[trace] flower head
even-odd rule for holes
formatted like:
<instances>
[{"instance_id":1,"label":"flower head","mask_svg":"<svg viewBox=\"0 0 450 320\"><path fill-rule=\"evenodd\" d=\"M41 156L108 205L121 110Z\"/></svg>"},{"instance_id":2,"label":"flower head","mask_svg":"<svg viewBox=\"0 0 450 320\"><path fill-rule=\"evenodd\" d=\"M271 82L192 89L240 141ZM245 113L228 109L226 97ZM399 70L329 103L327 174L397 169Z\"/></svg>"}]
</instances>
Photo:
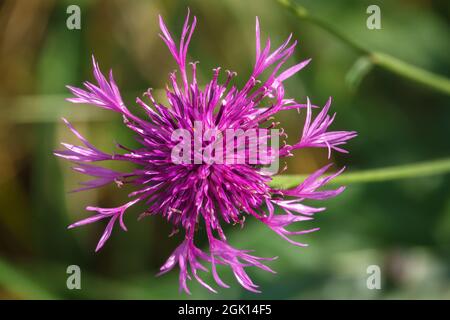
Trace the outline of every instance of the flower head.
<instances>
[{"instance_id":1,"label":"flower head","mask_svg":"<svg viewBox=\"0 0 450 320\"><path fill-rule=\"evenodd\" d=\"M241 89L231 84L235 73L227 71L225 81L219 81L220 68L214 69L211 81L202 87L197 83L196 63L186 63L187 51L196 23L196 17L191 21L188 12L179 43L175 41L160 16L161 36L178 66L179 76L171 72L167 89L168 105L163 105L154 98L150 89L143 93L148 102L138 97L135 103L145 111L145 117L139 117L124 104L112 73L106 79L93 57L94 77L97 83L84 82L84 89L68 86L74 97L67 99L74 103L89 104L119 113L127 127L136 134L141 147L133 150L118 144L121 153L109 154L94 147L65 119L67 126L81 142L79 146L63 143L65 150L55 152L56 155L76 163L74 170L94 178L78 190L96 188L110 183L134 185L135 190L128 195L132 199L115 208L87 207L94 215L73 224L69 228L76 227L102 220L108 221L96 249L100 250L110 236L116 223L126 231L123 217L126 211L138 202L146 203L146 210L139 217L161 214L177 229L184 229L185 238L161 268L161 273L165 273L178 265L180 272L180 289L189 293L187 282L191 275L205 287L215 293L215 289L201 279L198 272L208 270L200 261L211 265L213 276L219 286L228 287L219 277L216 266L220 264L231 268L238 282L247 290L258 292L258 287L247 274L246 268L254 267L273 272L264 262L273 259L254 256L249 251L233 248L227 241L222 225L228 223L244 225L246 215L256 218L289 242L301 246L307 245L293 240L293 236L317 230L289 231L285 229L294 223L312 219L315 213L324 210L302 204L305 199L323 200L338 195L344 188L324 191L318 190L339 173L322 177L330 165L318 170L297 187L290 190L275 189L269 186L273 173L265 170L263 165L277 161L279 157L292 156L292 150L304 148L326 148L330 151L346 152L341 146L355 136L355 132L328 130L334 118L328 115L330 99L316 118L312 120L312 106L309 100L304 105L286 97L283 82L308 65L309 59L283 70L286 60L293 54L296 42L291 43L291 36L279 47L271 52L270 39L262 48L258 18L256 21L256 61L250 78ZM277 112L289 109L306 109L307 116L303 132L298 143L277 148L273 142L286 136L283 130L276 130L275 136L266 130L277 128L278 122L263 128ZM92 164L106 160L131 162L135 168L129 172L119 172ZM194 241L198 226L205 228L209 244L209 252L204 252L195 246ZM227 156L231 155L231 162L212 161L222 152ZM180 130L193 138L180 147ZM256 158L251 156L255 145L258 149L268 149L266 153L258 152ZM224 133L230 130L237 134L230 140ZM261 80L261 73L271 70L265 80ZM182 161L175 161L174 156L182 153ZM258 132L254 137L247 132Z\"/></svg>"}]
</instances>

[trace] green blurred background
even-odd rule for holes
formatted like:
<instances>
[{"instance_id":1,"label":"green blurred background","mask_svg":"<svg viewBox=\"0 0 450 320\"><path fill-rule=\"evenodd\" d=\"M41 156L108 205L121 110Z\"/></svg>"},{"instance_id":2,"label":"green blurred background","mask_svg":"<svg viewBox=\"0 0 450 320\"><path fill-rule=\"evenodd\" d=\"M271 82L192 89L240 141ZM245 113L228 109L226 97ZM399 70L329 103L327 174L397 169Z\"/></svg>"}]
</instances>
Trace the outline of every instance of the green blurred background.
<instances>
[{"instance_id":1,"label":"green blurred background","mask_svg":"<svg viewBox=\"0 0 450 320\"><path fill-rule=\"evenodd\" d=\"M189 51L189 61L199 60L199 80L205 83L216 66L238 71L237 83L242 84L250 74L254 59L254 16L260 16L263 38L269 34L277 45L292 31L300 44L291 63L311 56L312 64L287 82L287 94L303 102L308 95L315 104L323 105L329 96L334 96L333 108L338 114L334 128L359 131L359 136L349 143L350 155L339 155L334 158L338 166L347 165L349 172L444 158L450 155L449 95L374 66L357 87L349 71L361 55L316 23L300 19L276 1L204 0L182 1L119 0L77 1L5 0L0 3L0 278L0 298L11 299L85 298L154 299L216 298L331 299L450 298L450 191L448 174L387 181L351 183L341 196L326 203L328 210L306 226L320 226L322 231L302 237L311 247L304 249L294 247L255 221L248 219L243 231L238 227L227 229L230 243L237 248L254 249L257 256L280 256L271 265L278 273L274 275L254 270L248 271L264 292L258 295L244 291L226 268L219 271L232 287L213 295L192 281L192 296L178 293L178 270L158 278L154 276L181 239L181 234L168 239L171 227L158 216L137 222L138 209L131 209L125 219L130 232L116 231L101 252L95 254L94 249L104 227L103 222L69 231L66 225L87 215L86 205L116 206L126 198L126 191L110 187L79 193L69 193L84 177L70 170L70 164L51 155L61 141L74 142L74 138L59 119L64 115L101 150L114 151L114 141L134 147L133 137L116 114L93 107L67 104L65 84L80 85L82 81L92 79L90 57L94 53L104 71L111 68L128 104L148 87L163 88L175 65L158 34L157 14L161 13L178 39L188 6L199 20ZM368 49L384 52L419 67L447 77L450 73L449 11L445 1L416 0L390 1L299 1L316 18ZM327 162L326 151L303 150L289 160L289 173L308 173ZM290 110L279 117L293 142L302 128L303 115ZM66 289L66 267L73 264L80 265L82 272L82 290ZM68 30L66 7L72 4L81 6L82 30ZM368 30L366 9L372 3L381 7L382 30ZM368 265L381 266L382 290L369 290L366 286Z\"/></svg>"}]
</instances>

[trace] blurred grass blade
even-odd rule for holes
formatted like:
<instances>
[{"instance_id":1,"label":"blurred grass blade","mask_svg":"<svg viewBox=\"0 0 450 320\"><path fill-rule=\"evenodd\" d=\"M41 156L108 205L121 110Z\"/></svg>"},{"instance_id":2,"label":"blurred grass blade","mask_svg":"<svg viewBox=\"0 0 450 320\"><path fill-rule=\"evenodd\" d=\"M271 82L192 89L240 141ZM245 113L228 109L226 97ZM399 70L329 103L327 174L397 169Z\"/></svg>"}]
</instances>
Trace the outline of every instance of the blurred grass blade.
<instances>
[{"instance_id":1,"label":"blurred grass blade","mask_svg":"<svg viewBox=\"0 0 450 320\"><path fill-rule=\"evenodd\" d=\"M61 123L61 117L69 118L73 122L105 122L117 119L117 115L87 104L74 105L64 99L70 97L70 93L54 93L52 94L26 95L19 95L12 98L8 98L0 96L0 124L5 123L18 123L23 124L46 123L52 123L56 122ZM165 102L165 91L162 89L153 89L153 96ZM129 100L134 100L136 96L140 96L142 92L123 92L122 96Z\"/></svg>"},{"instance_id":2,"label":"blurred grass blade","mask_svg":"<svg viewBox=\"0 0 450 320\"><path fill-rule=\"evenodd\" d=\"M450 173L450 158L437 160L399 166L395 166L343 174L330 181L330 184L343 184L366 183L377 182L401 179L413 178L436 175ZM299 185L307 176L305 175L281 175L274 178L271 184L272 187L283 188L289 188Z\"/></svg>"},{"instance_id":3,"label":"blurred grass blade","mask_svg":"<svg viewBox=\"0 0 450 320\"><path fill-rule=\"evenodd\" d=\"M356 91L356 90L364 77L369 73L373 66L372 60L367 57L368 56L364 56L360 58L359 58L350 69L347 74L345 80L347 85L351 91Z\"/></svg>"},{"instance_id":4,"label":"blurred grass blade","mask_svg":"<svg viewBox=\"0 0 450 320\"><path fill-rule=\"evenodd\" d=\"M4 260L0 257L0 287L4 288L7 292L13 295L11 298L18 296L22 298L31 299L56 299L56 297L43 288L38 285L29 275L20 271L14 266L10 264Z\"/></svg>"},{"instance_id":5,"label":"blurred grass blade","mask_svg":"<svg viewBox=\"0 0 450 320\"><path fill-rule=\"evenodd\" d=\"M372 52L366 48L355 42L344 34L340 32L334 27L327 22L317 17L311 15L306 8L293 2L290 0L278 0L281 4L287 8L299 18L310 22L319 27L325 30L347 45L352 48L357 52L370 58L372 63L384 69L410 80L446 94L450 95L450 80L443 76L435 74L407 63L403 61L383 53L377 52Z\"/></svg>"}]
</instances>

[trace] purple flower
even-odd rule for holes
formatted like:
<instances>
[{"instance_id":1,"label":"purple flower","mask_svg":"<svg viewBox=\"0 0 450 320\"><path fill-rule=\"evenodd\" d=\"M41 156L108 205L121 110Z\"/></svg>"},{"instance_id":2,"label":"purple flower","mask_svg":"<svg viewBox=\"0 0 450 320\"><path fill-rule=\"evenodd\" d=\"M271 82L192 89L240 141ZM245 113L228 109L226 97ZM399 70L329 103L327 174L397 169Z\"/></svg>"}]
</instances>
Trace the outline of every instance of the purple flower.
<instances>
[{"instance_id":1,"label":"purple flower","mask_svg":"<svg viewBox=\"0 0 450 320\"><path fill-rule=\"evenodd\" d=\"M353 132L328 130L334 118L328 115L331 99L313 120L310 100L303 104L286 97L283 82L306 66L310 58L282 71L283 65L293 53L297 42L291 43L291 36L279 47L272 52L270 39L262 48L258 18L256 21L256 61L250 78L240 90L230 82L236 74L227 70L225 82L219 82L220 68L213 69L212 80L202 88L196 81L196 63L186 64L187 51L196 23L196 17L190 22L189 11L183 27L179 45L175 42L160 16L161 37L178 65L179 76L171 72L167 89L168 107L155 100L150 89L144 94L148 103L137 97L136 103L145 113L145 117L136 116L124 103L111 71L106 79L93 57L95 84L86 81L83 89L68 86L74 97L67 100L76 103L90 104L119 113L127 127L134 132L142 146L134 150L118 144L119 152L112 154L105 153L88 142L67 120L62 119L81 142L80 146L64 143L65 150L55 152L56 155L76 163L74 170L95 178L76 191L96 188L110 183L134 185L135 190L129 194L131 200L115 208L86 207L88 211L96 211L94 215L68 226L72 228L106 219L108 223L95 251L101 249L110 236L116 223L125 231L124 213L137 202L144 202L147 208L139 217L160 214L173 224L174 232L183 229L186 237L161 268L160 273L165 273L178 265L180 289L189 293L187 282L192 276L207 289L217 292L201 279L198 272L208 270L200 261L211 265L213 277L219 286L228 287L220 278L217 271L217 264L229 266L240 284L247 290L259 292L246 271L247 267L256 267L266 271L273 272L264 262L275 258L263 258L251 255L248 250L234 249L227 241L221 225L228 223L244 225L245 217L252 216L266 225L286 240L298 246L307 246L292 239L293 236L319 230L290 231L286 228L298 222L313 219L314 214L325 209L312 207L303 203L305 199L322 200L339 195L345 188L324 191L319 189L343 170L323 178L330 165L316 171L297 187L290 190L279 190L269 186L273 173L267 173L261 164L292 155L291 151L303 148L327 148L329 152L346 152L341 146L357 134ZM290 109L306 109L306 122L299 142L291 146L286 143L276 151L274 147L256 163L251 163L248 158L251 143L247 140L226 150L226 154L244 150L244 156L235 158L243 161L236 163L195 162L221 141L222 137L208 143L200 141L200 147L191 154L191 143L188 144L187 162L174 162L172 154L178 143L173 137L174 132L181 129L195 136L200 131L214 130L222 132L231 129L245 132L262 128L277 112ZM120 172L90 164L106 160L130 162L135 169L128 172ZM209 253L204 252L195 246L194 239L198 227L205 228L209 245ZM269 146L260 138L268 138L268 134L261 134L256 141L257 146ZM259 78L265 70L270 70L265 80ZM276 138L287 136L281 129ZM275 128L279 123L273 123L268 128ZM193 147L199 142L194 139ZM200 130L195 128L200 123Z\"/></svg>"}]
</instances>

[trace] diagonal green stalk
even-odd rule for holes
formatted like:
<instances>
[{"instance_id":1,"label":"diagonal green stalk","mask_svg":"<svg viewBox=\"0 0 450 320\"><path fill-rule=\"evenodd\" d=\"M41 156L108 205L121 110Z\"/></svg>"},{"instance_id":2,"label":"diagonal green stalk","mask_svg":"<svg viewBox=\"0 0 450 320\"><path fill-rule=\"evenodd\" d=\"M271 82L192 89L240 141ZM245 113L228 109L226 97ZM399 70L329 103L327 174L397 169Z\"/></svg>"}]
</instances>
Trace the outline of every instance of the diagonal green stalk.
<instances>
[{"instance_id":1,"label":"diagonal green stalk","mask_svg":"<svg viewBox=\"0 0 450 320\"><path fill-rule=\"evenodd\" d=\"M346 36L325 21L317 17L311 15L305 7L294 3L290 0L278 0L281 4L290 10L295 15L299 18L308 21L325 30L350 47L355 51L360 54L367 57L373 64L400 76L446 94L450 95L450 80L444 76L438 75L410 64L384 53L370 51Z\"/></svg>"},{"instance_id":2,"label":"diagonal green stalk","mask_svg":"<svg viewBox=\"0 0 450 320\"><path fill-rule=\"evenodd\" d=\"M365 170L358 172L345 173L330 181L330 184L346 184L365 183L378 182L402 179L423 177L436 175L450 173L450 158L430 161L398 166L393 166L376 169ZM307 176L305 175L282 175L274 177L270 186L284 189L294 187L300 184Z\"/></svg>"},{"instance_id":3,"label":"diagonal green stalk","mask_svg":"<svg viewBox=\"0 0 450 320\"><path fill-rule=\"evenodd\" d=\"M16 266L9 263L4 258L0 257L0 287L4 288L7 292L15 296L19 296L20 298L31 299L56 299L57 297L42 287L29 275L23 272Z\"/></svg>"},{"instance_id":4,"label":"diagonal green stalk","mask_svg":"<svg viewBox=\"0 0 450 320\"><path fill-rule=\"evenodd\" d=\"M373 64L383 68L403 77L450 95L450 80L443 76L435 74L407 63L389 55L383 53L377 52L372 52L369 57Z\"/></svg>"}]
</instances>

